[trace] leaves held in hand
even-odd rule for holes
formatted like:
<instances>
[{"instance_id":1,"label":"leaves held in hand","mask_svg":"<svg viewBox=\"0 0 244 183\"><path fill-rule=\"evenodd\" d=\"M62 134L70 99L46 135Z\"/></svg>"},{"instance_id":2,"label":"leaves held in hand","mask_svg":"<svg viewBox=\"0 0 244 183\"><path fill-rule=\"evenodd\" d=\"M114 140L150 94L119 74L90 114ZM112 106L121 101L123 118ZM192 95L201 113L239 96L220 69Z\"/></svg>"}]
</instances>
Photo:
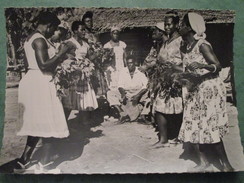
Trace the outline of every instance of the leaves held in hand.
<instances>
[{"instance_id":1,"label":"leaves held in hand","mask_svg":"<svg viewBox=\"0 0 244 183\"><path fill-rule=\"evenodd\" d=\"M146 71L148 75L149 79L149 88L155 98L160 92L160 95L163 99L164 97L166 101L170 99L172 97L177 97L182 96L182 91L181 86L176 83L175 82L174 78L176 73L180 72L174 68L172 63L168 62L157 62L157 64L155 64L147 68Z\"/></svg>"},{"instance_id":2,"label":"leaves held in hand","mask_svg":"<svg viewBox=\"0 0 244 183\"><path fill-rule=\"evenodd\" d=\"M184 87L186 87L188 92L194 92L198 90L198 87L202 82L201 76L198 74L190 72L186 72L182 73L179 73L175 78L175 82Z\"/></svg>"},{"instance_id":3,"label":"leaves held in hand","mask_svg":"<svg viewBox=\"0 0 244 183\"><path fill-rule=\"evenodd\" d=\"M152 93L154 97L155 97L160 94L160 97L164 98L167 102L171 97L182 97L182 87L186 87L188 90L188 92L192 92L196 91L198 87L201 83L200 75L193 73L183 73L178 70L174 68L173 64L169 62L156 62L158 63L146 68L146 72L149 78L149 89Z\"/></svg>"},{"instance_id":4,"label":"leaves held in hand","mask_svg":"<svg viewBox=\"0 0 244 183\"><path fill-rule=\"evenodd\" d=\"M79 90L79 91L84 89L77 87L78 83L82 82L82 83L87 83L93 73L94 68L94 64L89 60L86 58L84 58L80 60L73 60L69 59L62 62L56 69L55 73L53 77L53 80L56 86L58 96L61 97L65 96L65 90L71 87L72 86ZM82 87L88 88L83 84Z\"/></svg>"},{"instance_id":5,"label":"leaves held in hand","mask_svg":"<svg viewBox=\"0 0 244 183\"><path fill-rule=\"evenodd\" d=\"M98 42L90 44L90 48L91 54L96 58L93 60L93 64L94 62L96 68L102 70L102 71L106 70L109 66L115 66L115 56L114 52L112 48L103 48L101 44Z\"/></svg>"}]
</instances>

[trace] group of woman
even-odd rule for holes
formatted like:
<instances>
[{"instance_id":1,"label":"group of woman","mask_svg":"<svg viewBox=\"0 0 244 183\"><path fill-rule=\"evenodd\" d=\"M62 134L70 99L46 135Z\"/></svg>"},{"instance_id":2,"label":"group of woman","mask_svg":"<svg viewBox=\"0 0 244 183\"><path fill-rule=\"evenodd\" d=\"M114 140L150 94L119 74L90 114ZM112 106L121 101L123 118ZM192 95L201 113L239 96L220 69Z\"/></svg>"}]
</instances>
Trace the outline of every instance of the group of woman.
<instances>
[{"instance_id":1,"label":"group of woman","mask_svg":"<svg viewBox=\"0 0 244 183\"><path fill-rule=\"evenodd\" d=\"M93 15L92 12L86 12L80 21L76 21L72 22L71 29L72 33L70 34L67 29L58 26L60 21L55 14L48 12L42 12L38 17L38 25L36 29L26 40L24 46L26 57L26 64L27 72L24 78L20 81L19 88L19 102L23 115L23 124L17 135L24 136L28 136L26 145L23 154L17 161L16 167L13 169L16 173L25 171L28 167L32 165L31 158L36 147L41 143L41 158L35 168L35 173L60 173L59 169L53 169L50 157L51 145L54 140L65 138L69 136L67 121L72 110L79 110L78 117L82 118L82 122L86 123L93 117L95 117L94 112L98 107L98 103L97 98L105 97L110 85L112 89L112 84L106 81L105 74L96 64L98 57L94 51L94 48L102 46L97 37L93 32L92 28L93 24L92 19ZM53 81L53 77L55 70L61 63L73 59L79 62L87 62L94 63L95 67L90 77L80 78L77 84L69 86L65 91L66 95L61 98L57 95L57 90ZM117 26L111 29L111 40L103 47L113 49L115 56L115 62L112 72L115 76L110 81L116 85L118 71L124 66L124 50L126 46L124 42L119 41L118 37L120 30Z\"/></svg>"},{"instance_id":2,"label":"group of woman","mask_svg":"<svg viewBox=\"0 0 244 183\"><path fill-rule=\"evenodd\" d=\"M71 87L67 92L67 97L61 100L57 97L54 83L50 82L56 67L63 62L65 57L69 56L81 59L85 57L92 61L96 58L91 54L89 48L92 44L98 41L95 35L92 31L92 13L88 12L83 16L81 21L77 21L73 22L71 28L73 36L68 38L64 35L68 33L62 28L58 28L60 21L55 14L48 12L44 12L39 15L37 30L27 38L24 46L27 59L27 64L28 72L19 84L19 102L23 107L23 125L18 135L28 136L25 149L15 168L15 172L22 171L27 168L34 150L40 141L43 143L42 154L41 158L35 171L45 173L59 173L59 169L51 169L49 156L52 140L57 138L60 139L68 137L69 133L67 122L71 110L75 109L81 111L81 117L88 116L98 107L97 96L101 96L105 95L108 87L101 72L98 69L95 74L98 79L100 85L95 90L91 80L87 81L88 85L85 91L78 93ZM175 68L182 72L195 72L202 75L202 82L197 91L193 93L189 93L184 87L182 97L170 98L167 102L159 91L154 103L155 117L159 132L159 142L155 145L158 147L165 147L169 146L168 138L192 143L196 149L200 159L200 163L195 169L204 170L210 165L205 153L207 143L211 145L207 148L213 148L218 154L223 166L223 171L229 171L233 170L227 158L221 138L228 132L228 125L227 121L225 88L218 76L218 72L220 69L220 64L213 51L211 46L205 39L205 26L203 18L199 15L195 13L189 13L184 16L181 26L179 28L179 16L174 12L168 12L164 20L164 37L168 39L164 41L158 53L157 62L172 62ZM121 50L117 56L122 62L118 63L119 67L125 67L123 61L124 57L123 52L126 46L124 43L119 41L117 35L119 28L114 28L111 41L105 46ZM168 125L173 123L172 132L168 133ZM184 97L191 94L191 99L186 97ZM172 133L172 137L168 136Z\"/></svg>"},{"instance_id":3,"label":"group of woman","mask_svg":"<svg viewBox=\"0 0 244 183\"><path fill-rule=\"evenodd\" d=\"M153 108L155 112L155 121L157 125L159 140L154 147L168 147L172 144L180 142L187 142L192 144L199 159L199 164L191 170L194 171L205 171L210 165L209 159L206 152L208 149L216 153L222 165L222 171L234 171L228 160L221 137L228 133L228 119L226 109L226 95L225 86L217 74L221 69L220 63L214 53L210 43L205 40L206 37L205 32L206 29L204 20L201 15L194 13L187 13L183 18L180 26L179 23L179 15L174 11L166 13L164 21L164 27L160 29L162 33L167 35L168 38L163 43L158 52L156 63L165 62L172 62L174 69L178 72L184 72L195 73L199 75L200 84L196 90L192 91L188 91L187 87L182 87L182 96L172 97L166 100L163 90L158 92L153 104Z\"/></svg>"}]
</instances>

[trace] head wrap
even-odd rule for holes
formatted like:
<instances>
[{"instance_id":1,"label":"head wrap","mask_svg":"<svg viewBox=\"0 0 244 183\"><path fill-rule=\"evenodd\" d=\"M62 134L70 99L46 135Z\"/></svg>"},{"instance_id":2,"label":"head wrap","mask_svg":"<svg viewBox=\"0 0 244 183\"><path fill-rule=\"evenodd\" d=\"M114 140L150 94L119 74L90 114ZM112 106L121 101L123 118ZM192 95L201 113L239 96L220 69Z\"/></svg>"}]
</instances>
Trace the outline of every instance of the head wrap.
<instances>
[{"instance_id":1,"label":"head wrap","mask_svg":"<svg viewBox=\"0 0 244 183\"><path fill-rule=\"evenodd\" d=\"M164 27L164 22L158 22L156 25L157 28L163 31L165 30Z\"/></svg>"},{"instance_id":2,"label":"head wrap","mask_svg":"<svg viewBox=\"0 0 244 183\"><path fill-rule=\"evenodd\" d=\"M119 31L120 33L121 29L121 28L117 26L112 26L111 28L111 32L115 31Z\"/></svg>"},{"instance_id":3,"label":"head wrap","mask_svg":"<svg viewBox=\"0 0 244 183\"><path fill-rule=\"evenodd\" d=\"M201 39L205 39L206 37L206 36L205 32L206 28L204 20L202 16L196 13L190 12L192 13L188 13L189 22L192 29L192 30L196 32L195 36L194 34L194 39L198 40Z\"/></svg>"}]
</instances>

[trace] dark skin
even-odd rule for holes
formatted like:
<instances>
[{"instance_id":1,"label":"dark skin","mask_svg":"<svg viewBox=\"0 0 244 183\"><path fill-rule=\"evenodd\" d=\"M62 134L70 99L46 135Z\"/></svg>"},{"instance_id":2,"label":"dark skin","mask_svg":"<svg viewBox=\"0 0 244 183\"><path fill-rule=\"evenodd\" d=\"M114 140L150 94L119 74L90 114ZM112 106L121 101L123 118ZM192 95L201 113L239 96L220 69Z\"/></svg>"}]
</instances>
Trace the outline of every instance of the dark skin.
<instances>
[{"instance_id":1,"label":"dark skin","mask_svg":"<svg viewBox=\"0 0 244 183\"><path fill-rule=\"evenodd\" d=\"M45 72L49 72L53 71L56 67L62 60L63 59L59 59L68 51L69 47L63 44L62 44L58 53L54 57L50 58L49 59L48 52L48 46L46 42L43 38L39 38L35 40L34 40L32 44L33 49L35 50L35 54L37 62L38 65L41 71ZM56 27L52 27L49 23L48 25L39 25L37 29L37 30L47 38L53 34L51 33L54 33ZM50 27L49 29L52 29L51 32L44 31L45 26Z\"/></svg>"},{"instance_id":2,"label":"dark skin","mask_svg":"<svg viewBox=\"0 0 244 183\"><path fill-rule=\"evenodd\" d=\"M174 23L172 18L170 17L166 17L164 22L165 30L166 34L170 36L168 37L172 37L172 36L176 31L177 33L178 28L178 24L176 24Z\"/></svg>"},{"instance_id":3,"label":"dark skin","mask_svg":"<svg viewBox=\"0 0 244 183\"><path fill-rule=\"evenodd\" d=\"M79 25L78 29L73 32L74 34L74 36L73 37L81 44L79 45L83 45L83 42L86 42L85 36L86 32L86 27L83 25ZM92 61L96 59L97 57L92 50L88 50L87 57L88 58Z\"/></svg>"},{"instance_id":4,"label":"dark skin","mask_svg":"<svg viewBox=\"0 0 244 183\"><path fill-rule=\"evenodd\" d=\"M156 111L155 118L158 127L159 135L159 141L155 144L154 145L155 148L160 148L167 147L169 146L168 141L168 129L167 131L169 121L166 118L166 114L159 112ZM165 32L169 37L167 41L165 42L169 43L178 38L180 35L178 32L178 23L176 23L174 22L172 17L166 17L164 21ZM182 65L173 65L174 68L182 72L183 70L183 69ZM166 61L162 59L161 61ZM159 60L160 62L160 58L159 56ZM174 74L177 75L177 73ZM179 49L178 47L177 49Z\"/></svg>"},{"instance_id":5,"label":"dark skin","mask_svg":"<svg viewBox=\"0 0 244 183\"><path fill-rule=\"evenodd\" d=\"M74 35L73 36L76 41L77 39L77 43L78 41L80 45L83 45L83 41L85 41L86 27L83 25L79 25L78 29L73 31ZM64 108L64 110L66 119L67 121L72 110L67 108ZM91 53L88 52L87 54L90 60L92 60L96 58L96 56ZM70 51L73 51L73 55L72 54L68 56L72 56L70 57L74 56L75 54L75 49L77 48L74 48Z\"/></svg>"},{"instance_id":6,"label":"dark skin","mask_svg":"<svg viewBox=\"0 0 244 183\"><path fill-rule=\"evenodd\" d=\"M139 102L141 98L147 91L147 89L142 89L142 90L131 98L132 103L133 105L137 105ZM128 59L130 60L127 60L127 66L131 76L133 78L134 73L136 68L134 61L132 59ZM125 104L127 99L126 96L126 92L123 88L119 87L119 92L121 93L121 97L123 101L124 105Z\"/></svg>"},{"instance_id":7,"label":"dark skin","mask_svg":"<svg viewBox=\"0 0 244 183\"><path fill-rule=\"evenodd\" d=\"M221 70L221 66L219 61L216 56L211 46L205 43L201 44L199 49L208 64L203 64L195 62L194 62L186 67L190 70L201 69L205 69L209 71L211 71L210 72L201 76L203 80L212 75L217 73ZM187 22L183 20L180 30L180 34L181 34L184 41L189 45L189 49L188 52L190 52L196 44L197 40L194 39L194 35L195 33ZM215 152L217 152L218 156L222 163L223 169L223 171L233 171L233 168L230 163L227 157L222 140L219 143L211 144L212 147ZM204 149L204 144L196 144L199 150L197 151L198 153L199 158L200 162L194 169L201 171L204 171L209 165L205 152L200 149ZM182 48L182 52L187 52L186 46Z\"/></svg>"},{"instance_id":8,"label":"dark skin","mask_svg":"<svg viewBox=\"0 0 244 183\"><path fill-rule=\"evenodd\" d=\"M84 19L84 23L86 27L87 30L91 31L93 26L93 22L92 18L88 17Z\"/></svg>"},{"instance_id":9,"label":"dark skin","mask_svg":"<svg viewBox=\"0 0 244 183\"><path fill-rule=\"evenodd\" d=\"M119 40L120 32L117 30L113 31L112 31L110 35L111 37L111 41L110 41L113 46L119 46ZM125 65L126 67L126 63L125 58L126 56L124 51L123 56L124 67Z\"/></svg>"},{"instance_id":10,"label":"dark skin","mask_svg":"<svg viewBox=\"0 0 244 183\"><path fill-rule=\"evenodd\" d=\"M154 31L153 29L152 38L153 40L160 41L166 40L168 38L165 38L165 32L161 30L156 27L155 27Z\"/></svg>"},{"instance_id":11,"label":"dark skin","mask_svg":"<svg viewBox=\"0 0 244 183\"><path fill-rule=\"evenodd\" d=\"M33 41L32 46L35 51L36 60L39 67L42 72L52 72L53 69L62 61L61 57L67 52L68 48L66 45L61 45L59 53L52 58L49 58L48 53L48 46L44 38L38 38ZM28 136L26 145L23 153L19 161L21 164L26 165L30 160L31 155L32 155L37 144L42 139L39 137L34 137ZM50 23L46 25L39 24L36 30L36 32L37 32L41 33L46 39L50 38L53 34L57 27L58 26L54 26ZM48 163L49 151L50 150L43 150L43 156L41 160L40 160L42 164L44 164ZM20 167L18 163L15 168L18 170L20 170L24 167ZM34 33L29 37L30 38Z\"/></svg>"},{"instance_id":12,"label":"dark skin","mask_svg":"<svg viewBox=\"0 0 244 183\"><path fill-rule=\"evenodd\" d=\"M168 38L166 34L167 33L161 30L156 27L153 31L152 36L152 38L155 42L156 40L156 48L157 52L158 52L162 45Z\"/></svg>"},{"instance_id":13,"label":"dark skin","mask_svg":"<svg viewBox=\"0 0 244 183\"><path fill-rule=\"evenodd\" d=\"M215 72L219 72L221 70L221 66L219 61L216 56L211 46L203 43L200 47L200 51L203 55L208 64L203 64L196 62L191 63L188 67L190 70L201 69L205 69L210 71L211 72L215 71L215 67L212 65L210 64L214 64L216 66L216 70ZM195 31L194 33L188 25L183 21L182 24L180 31L180 35L181 34L184 41L189 45L191 45L190 51L194 46L195 46L197 42L194 38L193 35L194 37ZM208 74L204 75L203 74L202 79L204 79L210 75L212 74L210 73ZM186 49L183 48L183 51L186 51Z\"/></svg>"},{"instance_id":14,"label":"dark skin","mask_svg":"<svg viewBox=\"0 0 244 183\"><path fill-rule=\"evenodd\" d=\"M178 33L178 29L179 25L174 23L173 19L170 17L166 17L165 20L164 25L165 23L165 32L169 37L167 41L168 42L170 42L178 38L179 36L180 38L180 34ZM178 70L181 71L183 70L182 65L174 65L173 67Z\"/></svg>"}]
</instances>

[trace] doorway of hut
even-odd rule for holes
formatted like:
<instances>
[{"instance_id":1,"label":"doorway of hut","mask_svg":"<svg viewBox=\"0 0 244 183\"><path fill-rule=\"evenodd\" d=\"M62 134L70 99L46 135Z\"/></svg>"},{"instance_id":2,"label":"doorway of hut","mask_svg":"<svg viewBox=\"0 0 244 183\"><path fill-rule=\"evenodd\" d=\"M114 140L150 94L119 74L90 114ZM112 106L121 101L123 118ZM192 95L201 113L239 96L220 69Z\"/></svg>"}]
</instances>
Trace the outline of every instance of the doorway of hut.
<instances>
[{"instance_id":1,"label":"doorway of hut","mask_svg":"<svg viewBox=\"0 0 244 183\"><path fill-rule=\"evenodd\" d=\"M233 37L234 23L207 23L206 26L206 32L207 36L206 40L210 42L216 55L219 60L221 64L222 68L226 68L229 72L230 77L226 81L229 86L227 90L227 100L235 105L236 105L236 95L234 81L233 48ZM127 51L132 52L135 57L137 65L141 65L144 61L150 50L153 44L151 36L153 31L152 27L130 27L123 29L120 36L120 40L124 41L127 46ZM110 32L107 32L100 34L100 41L104 44L110 40Z\"/></svg>"}]
</instances>

